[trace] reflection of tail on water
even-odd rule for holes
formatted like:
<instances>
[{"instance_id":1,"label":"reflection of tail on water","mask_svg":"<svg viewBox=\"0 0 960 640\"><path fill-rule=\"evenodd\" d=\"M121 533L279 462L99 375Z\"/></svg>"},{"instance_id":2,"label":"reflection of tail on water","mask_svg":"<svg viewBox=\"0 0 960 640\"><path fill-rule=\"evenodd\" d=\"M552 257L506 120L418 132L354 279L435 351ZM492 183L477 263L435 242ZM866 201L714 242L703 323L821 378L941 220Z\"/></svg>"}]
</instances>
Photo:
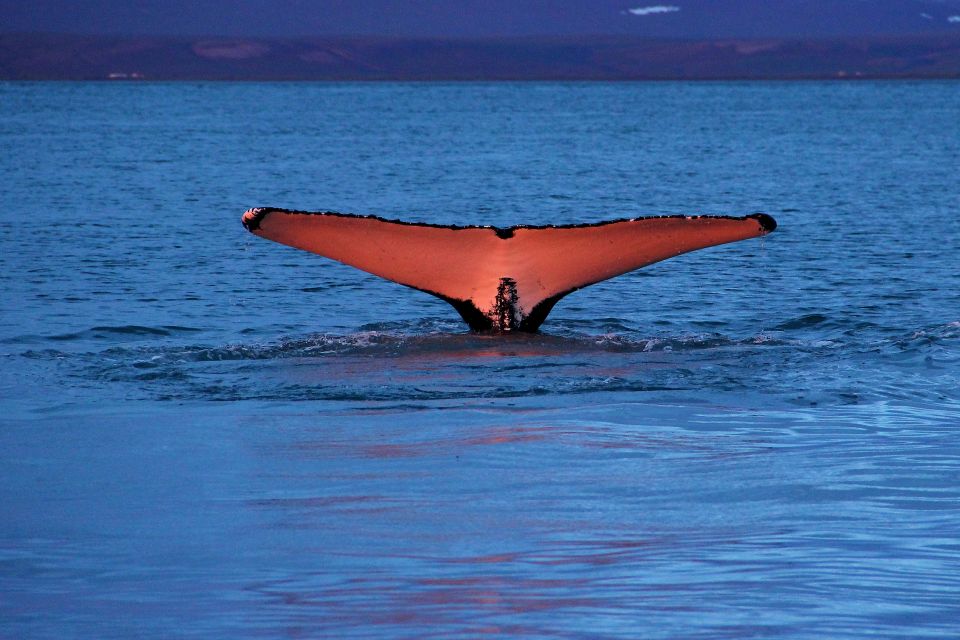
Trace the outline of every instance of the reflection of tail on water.
<instances>
[{"instance_id":1,"label":"reflection of tail on water","mask_svg":"<svg viewBox=\"0 0 960 640\"><path fill-rule=\"evenodd\" d=\"M384 278L434 295L451 304L474 331L536 331L559 300L576 290L663 260L707 247L765 235L776 229L776 221L764 213L739 218L712 216L664 216L565 226L464 227L417 224L329 212L304 212L270 208L254 208L243 214L242 223L254 234L339 261Z\"/></svg>"}]
</instances>

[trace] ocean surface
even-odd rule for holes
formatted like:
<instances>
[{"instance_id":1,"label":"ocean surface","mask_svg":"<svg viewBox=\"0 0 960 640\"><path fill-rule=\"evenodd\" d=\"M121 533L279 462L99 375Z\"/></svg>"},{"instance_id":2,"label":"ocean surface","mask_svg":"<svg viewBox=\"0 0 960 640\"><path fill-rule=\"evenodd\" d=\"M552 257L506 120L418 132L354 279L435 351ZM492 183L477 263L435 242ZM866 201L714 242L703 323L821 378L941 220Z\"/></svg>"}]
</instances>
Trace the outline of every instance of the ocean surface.
<instances>
[{"instance_id":1,"label":"ocean surface","mask_svg":"<svg viewBox=\"0 0 960 640\"><path fill-rule=\"evenodd\" d=\"M0 84L0 221L0 638L425 638L429 637L660 638L957 638L960 624L960 82L773 82L769 83L477 84L164 84L108 83ZM446 303L333 262L256 238L241 228L240 215L251 206L343 211L425 222L490 225L576 223L645 215L770 213L780 224L774 235L682 256L580 291L562 301L536 335L472 335Z\"/></svg>"}]
</instances>

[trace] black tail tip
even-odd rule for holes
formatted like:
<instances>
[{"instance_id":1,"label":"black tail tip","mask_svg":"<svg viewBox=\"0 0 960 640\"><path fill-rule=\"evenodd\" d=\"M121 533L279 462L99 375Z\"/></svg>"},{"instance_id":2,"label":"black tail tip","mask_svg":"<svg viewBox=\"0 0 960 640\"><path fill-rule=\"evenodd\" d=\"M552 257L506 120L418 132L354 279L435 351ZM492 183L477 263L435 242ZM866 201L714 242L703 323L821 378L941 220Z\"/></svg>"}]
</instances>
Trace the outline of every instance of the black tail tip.
<instances>
[{"instance_id":1,"label":"black tail tip","mask_svg":"<svg viewBox=\"0 0 960 640\"><path fill-rule=\"evenodd\" d=\"M271 210L270 208L257 207L247 210L242 217L242 223L248 231L252 232L258 229L262 220Z\"/></svg>"},{"instance_id":2,"label":"black tail tip","mask_svg":"<svg viewBox=\"0 0 960 640\"><path fill-rule=\"evenodd\" d=\"M764 213L757 213L746 216L749 218L757 220L766 234L772 232L777 228L777 223L773 217Z\"/></svg>"}]
</instances>

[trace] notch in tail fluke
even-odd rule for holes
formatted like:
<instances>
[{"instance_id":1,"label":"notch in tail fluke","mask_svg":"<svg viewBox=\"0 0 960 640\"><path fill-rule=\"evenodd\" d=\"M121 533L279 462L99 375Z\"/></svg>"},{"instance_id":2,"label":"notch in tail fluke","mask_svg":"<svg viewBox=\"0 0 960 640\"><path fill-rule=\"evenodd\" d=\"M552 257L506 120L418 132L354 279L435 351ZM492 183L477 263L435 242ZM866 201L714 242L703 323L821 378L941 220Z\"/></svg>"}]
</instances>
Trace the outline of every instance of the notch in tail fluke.
<instances>
[{"instance_id":1,"label":"notch in tail fluke","mask_svg":"<svg viewBox=\"0 0 960 640\"><path fill-rule=\"evenodd\" d=\"M450 303L474 331L536 331L559 300L578 289L689 251L765 235L777 229L774 218L761 212L743 217L709 216L659 216L580 225L492 227L434 225L331 212L306 212L272 208L253 208L243 214L243 226L256 235L330 258L392 281L432 294Z\"/></svg>"}]
</instances>

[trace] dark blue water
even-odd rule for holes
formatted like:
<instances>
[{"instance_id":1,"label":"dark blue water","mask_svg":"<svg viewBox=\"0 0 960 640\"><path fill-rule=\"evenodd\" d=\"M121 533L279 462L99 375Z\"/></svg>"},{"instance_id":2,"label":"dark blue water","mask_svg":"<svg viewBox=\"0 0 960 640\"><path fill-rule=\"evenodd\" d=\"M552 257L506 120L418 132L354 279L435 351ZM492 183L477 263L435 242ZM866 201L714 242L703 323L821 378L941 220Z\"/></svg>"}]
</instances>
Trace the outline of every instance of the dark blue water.
<instances>
[{"instance_id":1,"label":"dark blue water","mask_svg":"<svg viewBox=\"0 0 960 640\"><path fill-rule=\"evenodd\" d=\"M953 638L960 628L960 83L424 84L0 84L0 170L4 199L0 240L0 638L205 637L435 637L464 636L704 638ZM446 303L323 259L254 238L238 222L243 210L256 205L338 210L439 223L502 225L584 222L652 214L769 212L781 224L775 235L683 256L580 291L560 303L537 336L471 336Z\"/></svg>"}]
</instances>

